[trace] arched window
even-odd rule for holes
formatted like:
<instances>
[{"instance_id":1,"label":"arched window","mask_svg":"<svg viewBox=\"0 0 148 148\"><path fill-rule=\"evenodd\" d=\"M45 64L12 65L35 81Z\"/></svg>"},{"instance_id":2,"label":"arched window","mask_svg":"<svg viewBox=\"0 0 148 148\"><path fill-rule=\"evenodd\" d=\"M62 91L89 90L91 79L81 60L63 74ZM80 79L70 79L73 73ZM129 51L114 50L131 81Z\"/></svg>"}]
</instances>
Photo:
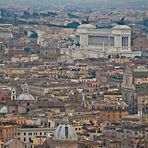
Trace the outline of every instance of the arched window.
<instances>
[{"instance_id":1,"label":"arched window","mask_svg":"<svg viewBox=\"0 0 148 148\"><path fill-rule=\"evenodd\" d=\"M66 125L65 130L65 137L68 138L68 127Z\"/></svg>"}]
</instances>

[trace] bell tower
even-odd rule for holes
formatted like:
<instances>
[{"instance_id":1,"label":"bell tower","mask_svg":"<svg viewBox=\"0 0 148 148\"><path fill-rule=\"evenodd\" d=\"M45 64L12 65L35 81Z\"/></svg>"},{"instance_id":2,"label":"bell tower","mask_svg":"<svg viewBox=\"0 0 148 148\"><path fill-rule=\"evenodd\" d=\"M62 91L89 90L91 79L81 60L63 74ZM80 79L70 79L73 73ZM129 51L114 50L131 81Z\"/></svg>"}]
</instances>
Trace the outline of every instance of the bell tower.
<instances>
[{"instance_id":1,"label":"bell tower","mask_svg":"<svg viewBox=\"0 0 148 148\"><path fill-rule=\"evenodd\" d=\"M123 98L126 102L128 105L128 113L131 114L137 114L137 101L135 89L134 82L134 78L132 69L130 67L126 67L126 70L123 78L122 89L122 94Z\"/></svg>"},{"instance_id":2,"label":"bell tower","mask_svg":"<svg viewBox=\"0 0 148 148\"><path fill-rule=\"evenodd\" d=\"M131 86L130 87L133 85L133 75L132 70L128 67L126 67L126 71L124 76L123 79L123 84L127 86Z\"/></svg>"},{"instance_id":3,"label":"bell tower","mask_svg":"<svg viewBox=\"0 0 148 148\"><path fill-rule=\"evenodd\" d=\"M17 89L13 88L11 90L11 100L16 100L16 90Z\"/></svg>"}]
</instances>

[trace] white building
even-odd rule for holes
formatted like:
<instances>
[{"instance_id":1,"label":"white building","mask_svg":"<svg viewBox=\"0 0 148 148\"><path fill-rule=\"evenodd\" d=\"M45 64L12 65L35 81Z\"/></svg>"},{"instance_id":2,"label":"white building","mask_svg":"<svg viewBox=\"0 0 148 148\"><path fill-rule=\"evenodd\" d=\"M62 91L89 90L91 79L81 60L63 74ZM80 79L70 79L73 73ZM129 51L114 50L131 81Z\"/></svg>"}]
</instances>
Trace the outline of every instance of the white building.
<instances>
[{"instance_id":1,"label":"white building","mask_svg":"<svg viewBox=\"0 0 148 148\"><path fill-rule=\"evenodd\" d=\"M20 56L22 55L18 56L15 56L11 58L11 60L13 63L20 62L29 62L38 61L39 60L39 56L35 54L32 54L28 56Z\"/></svg>"},{"instance_id":2,"label":"white building","mask_svg":"<svg viewBox=\"0 0 148 148\"><path fill-rule=\"evenodd\" d=\"M75 36L75 42L76 48L69 50L65 51L66 54L71 56L75 59L91 58L106 57L110 58L111 57L119 57L124 56L128 57L141 56L141 52L135 52L131 51L131 29L129 26L123 25L118 25L108 29L100 29L96 28L96 26L89 24L81 24L77 29Z\"/></svg>"},{"instance_id":3,"label":"white building","mask_svg":"<svg viewBox=\"0 0 148 148\"><path fill-rule=\"evenodd\" d=\"M43 44L44 46L44 38L45 32L41 30L36 30L37 35L38 33L37 44L42 46Z\"/></svg>"},{"instance_id":4,"label":"white building","mask_svg":"<svg viewBox=\"0 0 148 148\"><path fill-rule=\"evenodd\" d=\"M39 59L39 56L35 54L33 54L29 56L31 62L36 61L40 60Z\"/></svg>"},{"instance_id":5,"label":"white building","mask_svg":"<svg viewBox=\"0 0 148 148\"><path fill-rule=\"evenodd\" d=\"M38 128L33 128L29 127L31 128L18 128L16 132L16 138L21 141L27 145L29 145L33 139L33 138L38 137L50 137L50 135L52 135L55 129L53 128L40 128L42 127Z\"/></svg>"},{"instance_id":6,"label":"white building","mask_svg":"<svg viewBox=\"0 0 148 148\"><path fill-rule=\"evenodd\" d=\"M15 56L11 58L11 60L13 63L20 62L20 57L19 56Z\"/></svg>"}]
</instances>

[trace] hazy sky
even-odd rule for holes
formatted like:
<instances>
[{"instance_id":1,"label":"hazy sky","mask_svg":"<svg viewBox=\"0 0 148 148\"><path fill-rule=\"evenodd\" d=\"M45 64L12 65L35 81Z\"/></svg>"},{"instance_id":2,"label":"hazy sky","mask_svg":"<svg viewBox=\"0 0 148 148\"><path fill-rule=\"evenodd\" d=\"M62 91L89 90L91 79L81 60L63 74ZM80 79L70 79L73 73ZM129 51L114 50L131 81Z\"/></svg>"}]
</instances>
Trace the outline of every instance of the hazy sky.
<instances>
[{"instance_id":1,"label":"hazy sky","mask_svg":"<svg viewBox=\"0 0 148 148\"><path fill-rule=\"evenodd\" d=\"M63 6L73 4L77 4L81 5L80 4L92 5L96 6L94 5L107 6L116 6L129 5L133 4L133 5L138 3L139 6L144 4L148 6L148 0L0 0L0 6L1 8L6 7L26 7L24 8L30 7L34 7L38 8L47 6L54 6L52 5L56 6L56 4L59 8L59 6Z\"/></svg>"}]
</instances>

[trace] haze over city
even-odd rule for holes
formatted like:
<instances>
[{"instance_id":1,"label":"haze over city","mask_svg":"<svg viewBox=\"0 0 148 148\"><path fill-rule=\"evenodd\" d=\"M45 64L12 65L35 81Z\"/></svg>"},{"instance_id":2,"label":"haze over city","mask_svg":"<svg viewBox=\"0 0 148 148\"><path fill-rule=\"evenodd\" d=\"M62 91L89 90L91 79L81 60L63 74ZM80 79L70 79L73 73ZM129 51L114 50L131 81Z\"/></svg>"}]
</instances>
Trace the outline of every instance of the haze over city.
<instances>
[{"instance_id":1,"label":"haze over city","mask_svg":"<svg viewBox=\"0 0 148 148\"><path fill-rule=\"evenodd\" d=\"M41 8L39 9L50 6L61 7L68 5L79 5L81 7L80 5L85 5L89 7L117 7L126 6L130 7L135 6L139 7L141 6L148 7L148 1L146 0L84 0L86 1L82 0L0 0L0 5L4 7L17 7L26 8L31 7L36 9Z\"/></svg>"}]
</instances>

